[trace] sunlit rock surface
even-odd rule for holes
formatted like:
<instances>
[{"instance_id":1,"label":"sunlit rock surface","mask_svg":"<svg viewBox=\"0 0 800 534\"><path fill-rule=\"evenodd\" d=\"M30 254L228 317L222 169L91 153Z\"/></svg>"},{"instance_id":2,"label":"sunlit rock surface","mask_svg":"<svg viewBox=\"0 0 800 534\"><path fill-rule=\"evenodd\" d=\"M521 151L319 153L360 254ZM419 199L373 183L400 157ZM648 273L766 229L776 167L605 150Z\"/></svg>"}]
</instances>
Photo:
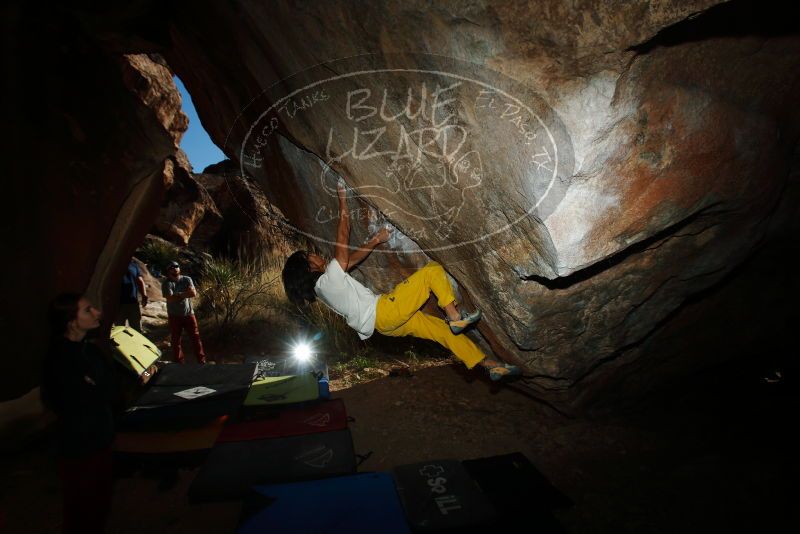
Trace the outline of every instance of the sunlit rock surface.
<instances>
[{"instance_id":1,"label":"sunlit rock surface","mask_svg":"<svg viewBox=\"0 0 800 534\"><path fill-rule=\"evenodd\" d=\"M217 233L222 223L222 216L213 199L204 186L197 181L186 156L183 152L179 151L176 163L170 166L171 174L171 180L158 216L153 226L152 233L180 246L187 246L199 227L202 223L206 234L213 235Z\"/></svg>"},{"instance_id":2,"label":"sunlit rock surface","mask_svg":"<svg viewBox=\"0 0 800 534\"><path fill-rule=\"evenodd\" d=\"M209 166L201 173L193 173L184 153L178 150L176 163L172 168L172 178L151 233L183 248L189 246L194 250L244 261L257 260L266 256L285 256L298 246L294 240L294 236L283 223L283 215L268 202L262 190L248 178L244 178L239 167L228 160Z\"/></svg>"}]
</instances>

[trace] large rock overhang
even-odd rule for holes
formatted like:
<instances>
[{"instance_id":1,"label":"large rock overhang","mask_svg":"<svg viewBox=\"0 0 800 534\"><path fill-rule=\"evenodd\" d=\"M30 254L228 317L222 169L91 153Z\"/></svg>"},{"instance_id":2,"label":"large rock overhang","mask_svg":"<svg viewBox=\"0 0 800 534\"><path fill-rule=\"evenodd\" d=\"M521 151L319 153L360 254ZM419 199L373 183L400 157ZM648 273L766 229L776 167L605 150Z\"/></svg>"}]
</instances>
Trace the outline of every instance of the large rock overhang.
<instances>
[{"instance_id":1,"label":"large rock overhang","mask_svg":"<svg viewBox=\"0 0 800 534\"><path fill-rule=\"evenodd\" d=\"M715 285L750 254L766 233L769 216L781 198L798 134L798 36L785 28L786 13L761 14L755 2L677 2L672 6L638 2L620 10L592 0L570 10L556 2L499 2L487 7L465 7L460 3L255 3L176 2L167 10L146 1L126 10L70 12L106 53L160 52L187 86L206 129L227 154L260 180L270 200L301 230L318 238L321 248L330 247L334 230L325 213L336 213L330 186L340 175L360 196L354 242L384 220L400 230L391 254L374 255L364 273L380 291L430 258L441 262L458 282L463 296L486 311L480 332L496 352L529 368L528 386L550 398L590 384L597 371L636 357L636 350L693 295ZM420 103L423 81L430 92L452 85L456 75L464 83L441 96L455 101L427 119L456 136L460 125L470 136L471 150L427 154L422 166L398 166L396 155L406 133L416 130L407 117L393 123L380 140L385 156L360 158L351 151L354 124L360 135L383 126L381 114L365 117L389 88L388 108L401 113L410 91ZM507 105L526 104L532 132L549 142L531 148L513 134L517 113L502 117ZM273 106L293 101L299 106L291 118L285 110L263 144L253 132L264 132ZM497 116L480 115L478 99L489 85L499 93ZM79 265L63 259L87 281L95 265ZM85 256L96 259L99 242ZM429 146L444 148L442 136ZM459 173L480 167L481 174Z\"/></svg>"}]
</instances>

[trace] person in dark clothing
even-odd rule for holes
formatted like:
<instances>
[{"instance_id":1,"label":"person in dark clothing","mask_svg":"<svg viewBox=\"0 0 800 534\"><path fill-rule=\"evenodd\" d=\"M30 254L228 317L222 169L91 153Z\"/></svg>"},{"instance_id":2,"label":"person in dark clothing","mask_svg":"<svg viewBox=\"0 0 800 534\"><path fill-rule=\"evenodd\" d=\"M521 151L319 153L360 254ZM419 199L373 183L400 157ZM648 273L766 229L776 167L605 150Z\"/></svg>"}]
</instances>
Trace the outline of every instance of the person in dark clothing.
<instances>
[{"instance_id":1,"label":"person in dark clothing","mask_svg":"<svg viewBox=\"0 0 800 534\"><path fill-rule=\"evenodd\" d=\"M143 332L141 324L141 310L139 300L141 297L141 308L146 307L148 300L144 279L140 270L136 262L132 258L124 274L123 274L120 292L120 304L114 324L120 326L128 325L138 331Z\"/></svg>"},{"instance_id":2,"label":"person in dark clothing","mask_svg":"<svg viewBox=\"0 0 800 534\"><path fill-rule=\"evenodd\" d=\"M45 359L41 387L42 401L57 417L56 428L60 475L64 500L63 532L95 533L105 531L105 525L110 511L112 483L112 458L111 447L114 437L113 408L119 392L111 362L98 345L87 339L87 333L99 326L101 313L88 299L78 294L61 294L53 300L49 309L51 335L49 348ZM154 370L150 369L146 374L145 381Z\"/></svg>"}]
</instances>

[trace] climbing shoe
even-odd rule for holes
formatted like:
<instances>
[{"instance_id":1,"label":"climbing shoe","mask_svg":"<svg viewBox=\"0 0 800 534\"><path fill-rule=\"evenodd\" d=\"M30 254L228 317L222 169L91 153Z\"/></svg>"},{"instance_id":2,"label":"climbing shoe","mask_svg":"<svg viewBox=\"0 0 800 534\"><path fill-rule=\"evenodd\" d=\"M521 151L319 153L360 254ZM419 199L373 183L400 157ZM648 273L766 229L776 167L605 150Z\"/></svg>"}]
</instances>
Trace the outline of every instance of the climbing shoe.
<instances>
[{"instance_id":1,"label":"climbing shoe","mask_svg":"<svg viewBox=\"0 0 800 534\"><path fill-rule=\"evenodd\" d=\"M470 325L477 322L481 318L482 314L480 310L478 309L470 313L463 311L461 313L461 319L455 320L446 320L453 334L459 334L463 331Z\"/></svg>"},{"instance_id":2,"label":"climbing shoe","mask_svg":"<svg viewBox=\"0 0 800 534\"><path fill-rule=\"evenodd\" d=\"M519 367L509 364L501 363L499 366L488 368L490 379L493 381L498 381L505 377L518 376L522 373Z\"/></svg>"}]
</instances>

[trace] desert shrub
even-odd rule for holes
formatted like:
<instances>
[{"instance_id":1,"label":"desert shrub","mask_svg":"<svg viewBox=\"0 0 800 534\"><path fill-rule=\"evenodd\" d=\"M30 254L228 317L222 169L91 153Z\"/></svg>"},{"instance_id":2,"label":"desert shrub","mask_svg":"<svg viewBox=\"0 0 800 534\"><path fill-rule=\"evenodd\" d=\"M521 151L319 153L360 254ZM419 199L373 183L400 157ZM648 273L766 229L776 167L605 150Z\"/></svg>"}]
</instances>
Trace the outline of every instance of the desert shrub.
<instances>
[{"instance_id":1,"label":"desert shrub","mask_svg":"<svg viewBox=\"0 0 800 534\"><path fill-rule=\"evenodd\" d=\"M259 262L237 262L227 259L213 258L206 263L200 288L201 303L199 309L213 317L214 327L220 337L224 337L229 329L243 320L248 320L258 313L273 300L271 296L272 290L280 280L280 273L276 273Z\"/></svg>"},{"instance_id":2,"label":"desert shrub","mask_svg":"<svg viewBox=\"0 0 800 534\"><path fill-rule=\"evenodd\" d=\"M143 245L136 251L136 257L146 264L148 268L155 276L159 276L164 269L166 265L172 261L178 261L179 257L179 250L177 246L167 241L159 239L147 239Z\"/></svg>"}]
</instances>

